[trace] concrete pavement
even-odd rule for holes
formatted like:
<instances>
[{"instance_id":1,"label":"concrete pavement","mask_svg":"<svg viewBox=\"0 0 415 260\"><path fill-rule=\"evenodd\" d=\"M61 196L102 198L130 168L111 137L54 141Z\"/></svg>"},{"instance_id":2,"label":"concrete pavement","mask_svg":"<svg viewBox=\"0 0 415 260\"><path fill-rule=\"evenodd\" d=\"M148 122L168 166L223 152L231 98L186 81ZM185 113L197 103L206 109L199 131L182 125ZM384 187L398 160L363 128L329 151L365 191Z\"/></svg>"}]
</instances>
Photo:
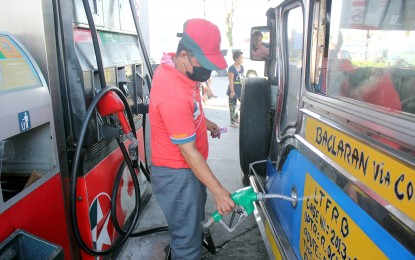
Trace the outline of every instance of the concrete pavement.
<instances>
[{"instance_id":1,"label":"concrete pavement","mask_svg":"<svg viewBox=\"0 0 415 260\"><path fill-rule=\"evenodd\" d=\"M228 133L222 135L220 139L209 139L210 150L209 154L208 163L212 170L224 187L228 189L231 193L243 187L241 181L241 172L239 164L239 130L229 126L229 119L228 100L226 94L226 90L228 85L228 81L226 77L212 77L212 88L214 92L218 97L208 100L204 106L205 113L207 118L216 123L220 127L228 127ZM206 249L203 249L203 259L229 259L232 257L236 257L240 259L269 259L258 228L253 215L251 215L232 233L227 232L220 224L214 224L210 229L213 240L217 250L217 255L210 254ZM130 238L126 244L118 259L165 259L165 250L169 242L168 233L164 232L137 238ZM136 231L162 226L167 226L166 221L154 197L150 197L150 201L141 218ZM211 194L208 191L208 196L206 204L206 217L216 210Z\"/></svg>"}]
</instances>

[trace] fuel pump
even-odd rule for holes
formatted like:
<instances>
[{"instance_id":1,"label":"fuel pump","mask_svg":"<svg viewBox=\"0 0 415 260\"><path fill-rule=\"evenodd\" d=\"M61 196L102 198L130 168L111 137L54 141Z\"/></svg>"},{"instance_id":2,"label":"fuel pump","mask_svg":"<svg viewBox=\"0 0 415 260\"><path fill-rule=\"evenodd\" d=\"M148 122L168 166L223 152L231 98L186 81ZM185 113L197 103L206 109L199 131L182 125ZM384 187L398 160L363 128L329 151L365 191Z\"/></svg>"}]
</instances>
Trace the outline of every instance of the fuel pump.
<instances>
[{"instance_id":1,"label":"fuel pump","mask_svg":"<svg viewBox=\"0 0 415 260\"><path fill-rule=\"evenodd\" d=\"M140 190L136 171L138 164L138 144L131 110L124 94L126 91L124 86L114 87L116 86L108 87L105 80L104 71L98 39L91 11L88 0L83 0L84 6L91 32L95 53L97 60L99 80L101 84L102 88L98 93L89 106L84 118L74 156L72 171L70 205L72 217L72 224L75 236L81 248L90 255L102 256L110 254L119 248L131 235L136 236L140 236L150 234L155 232L168 231L167 227L162 227L133 234L132 233L138 221L140 205ZM119 172L114 183L111 204L111 213L114 226L120 235L118 240L108 249L100 251L90 248L84 241L81 236L77 220L77 209L76 202L83 199L77 196L77 179L79 175L79 169L83 146L87 135L88 125L97 107L100 117L113 117L112 121L116 126L119 124L122 132L130 142L127 152L123 143L118 136L117 141L134 184L135 198L136 204L132 213L132 220L127 229L122 229L117 220L115 203L122 172ZM101 122L106 122L102 118Z\"/></svg>"},{"instance_id":2,"label":"fuel pump","mask_svg":"<svg viewBox=\"0 0 415 260\"><path fill-rule=\"evenodd\" d=\"M152 74L151 68L140 31L134 32L134 25L138 26L137 15L135 11L137 1L132 0L129 7L127 0L113 1L94 1L68 0L48 1L36 0L27 4L24 0L16 0L6 9L0 9L0 28L11 32L0 32L0 102L2 109L0 116L2 124L0 135L1 146L0 173L0 222L4 224L0 232L0 242L18 227L63 247L65 252L65 258L91 258L82 251L95 255L109 254L125 241L137 223L137 217L141 203L140 198L149 182L149 178L138 173L148 174L148 163L143 163L143 136L148 92L144 84L149 88ZM11 158L11 144L15 145L15 157ZM115 227L121 226L121 235L117 237ZM22 209L37 214L20 214ZM121 210L116 218L110 216L117 210ZM84 3L91 4L93 11L87 6L82 9ZM100 236L105 237L103 242L99 241ZM95 19L98 29L93 24ZM32 181L32 176L39 178Z\"/></svg>"}]
</instances>

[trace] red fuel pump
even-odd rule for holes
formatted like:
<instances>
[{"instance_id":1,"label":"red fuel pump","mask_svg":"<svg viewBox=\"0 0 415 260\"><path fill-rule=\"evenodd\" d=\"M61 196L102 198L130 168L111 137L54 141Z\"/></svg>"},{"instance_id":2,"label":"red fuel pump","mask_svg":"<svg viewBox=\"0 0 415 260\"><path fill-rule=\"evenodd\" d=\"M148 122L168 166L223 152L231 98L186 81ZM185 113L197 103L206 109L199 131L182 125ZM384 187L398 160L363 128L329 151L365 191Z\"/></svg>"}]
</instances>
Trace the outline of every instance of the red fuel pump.
<instances>
[{"instance_id":1,"label":"red fuel pump","mask_svg":"<svg viewBox=\"0 0 415 260\"><path fill-rule=\"evenodd\" d=\"M137 223L138 208L141 195L145 194L149 180L143 175L149 167L145 159L145 142L149 142L144 133L146 110L141 108L146 105L152 74L151 68L140 30L135 29L138 24L135 0L122 0L119 5L112 1L95 1L88 15L80 1L59 0L55 1L34 0L29 3L23 0L17 0L0 9L0 27L12 34L0 34L0 116L0 143L13 144L15 152L14 158L10 158L8 149L2 149L0 173L0 244L19 228L64 248L65 259L92 259L96 257L84 253L82 242L78 242L80 237L91 250L85 252L95 255L111 254L114 246L126 240ZM122 81L126 84L128 103L118 87ZM73 217L69 208L73 194L76 207ZM94 45L102 47L102 52L94 55ZM71 192L70 182L75 180L75 192ZM117 227L125 235L119 236L116 232ZM90 25L89 20L95 21L96 28ZM146 80L138 80L136 74ZM134 108L133 113L127 112L130 108ZM107 87L106 78L112 87ZM128 144L128 153L124 144ZM18 35L18 40L11 35Z\"/></svg>"}]
</instances>

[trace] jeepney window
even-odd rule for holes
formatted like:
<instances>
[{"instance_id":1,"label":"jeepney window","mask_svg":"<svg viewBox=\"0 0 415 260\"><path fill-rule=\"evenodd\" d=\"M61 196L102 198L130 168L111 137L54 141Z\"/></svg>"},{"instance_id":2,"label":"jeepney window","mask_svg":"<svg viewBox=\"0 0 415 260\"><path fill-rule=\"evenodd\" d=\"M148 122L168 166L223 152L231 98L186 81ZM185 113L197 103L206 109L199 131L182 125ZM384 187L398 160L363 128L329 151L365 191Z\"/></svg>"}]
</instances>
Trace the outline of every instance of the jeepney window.
<instances>
[{"instance_id":1,"label":"jeepney window","mask_svg":"<svg viewBox=\"0 0 415 260\"><path fill-rule=\"evenodd\" d=\"M360 1L358 6L355 0L332 1L328 49L326 87L322 88L321 92L333 97L363 102L382 107L395 111L415 114L415 14L410 10L415 10L415 1L394 0L390 1Z\"/></svg>"},{"instance_id":2,"label":"jeepney window","mask_svg":"<svg viewBox=\"0 0 415 260\"><path fill-rule=\"evenodd\" d=\"M287 55L285 59L286 60L287 68L286 83L284 91L284 102L281 119L280 128L283 132L289 126L295 126L297 120L299 104L299 95L301 83L303 48L303 16L301 6L298 6L287 13L285 17L286 21L285 31L284 33L286 45L286 51Z\"/></svg>"}]
</instances>

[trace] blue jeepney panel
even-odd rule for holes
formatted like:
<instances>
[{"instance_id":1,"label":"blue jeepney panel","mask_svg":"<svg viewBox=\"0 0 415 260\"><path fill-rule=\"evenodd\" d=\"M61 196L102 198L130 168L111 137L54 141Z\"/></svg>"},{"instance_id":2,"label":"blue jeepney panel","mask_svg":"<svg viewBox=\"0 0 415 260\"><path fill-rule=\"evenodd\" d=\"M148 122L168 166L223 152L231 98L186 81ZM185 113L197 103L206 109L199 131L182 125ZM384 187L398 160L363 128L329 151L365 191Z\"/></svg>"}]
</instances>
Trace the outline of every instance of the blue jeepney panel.
<instances>
[{"instance_id":1,"label":"blue jeepney panel","mask_svg":"<svg viewBox=\"0 0 415 260\"><path fill-rule=\"evenodd\" d=\"M280 172L277 172L274 167L267 167L267 174L269 178L267 184L268 193L290 194L292 187L297 188L299 200L295 209L289 201L275 200L270 201L275 214L283 229L298 258L311 259L412 259L413 255L407 250L376 222L333 182L322 173L315 165L296 149L291 149ZM269 161L268 166L272 165Z\"/></svg>"}]
</instances>

